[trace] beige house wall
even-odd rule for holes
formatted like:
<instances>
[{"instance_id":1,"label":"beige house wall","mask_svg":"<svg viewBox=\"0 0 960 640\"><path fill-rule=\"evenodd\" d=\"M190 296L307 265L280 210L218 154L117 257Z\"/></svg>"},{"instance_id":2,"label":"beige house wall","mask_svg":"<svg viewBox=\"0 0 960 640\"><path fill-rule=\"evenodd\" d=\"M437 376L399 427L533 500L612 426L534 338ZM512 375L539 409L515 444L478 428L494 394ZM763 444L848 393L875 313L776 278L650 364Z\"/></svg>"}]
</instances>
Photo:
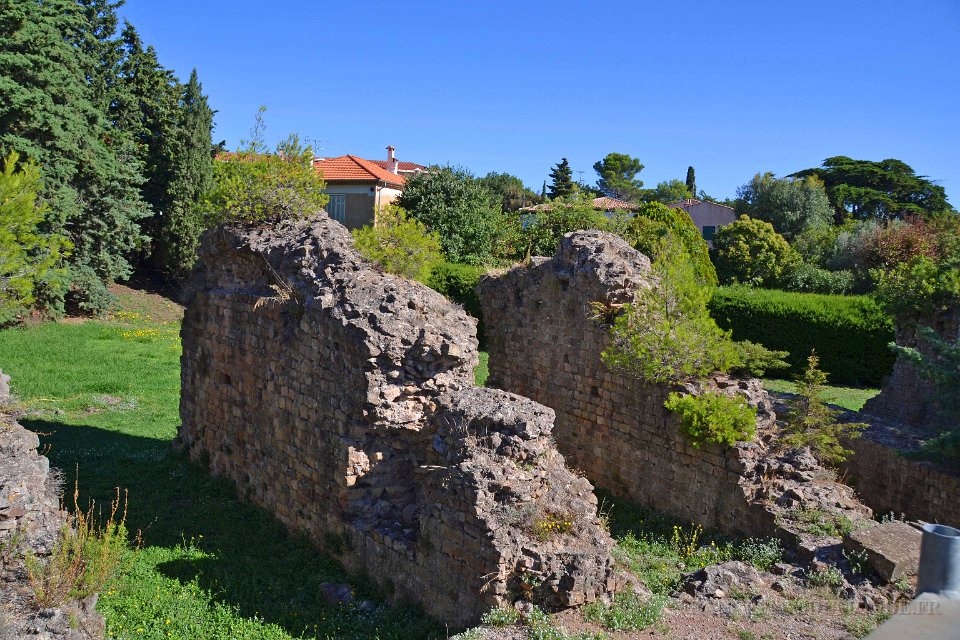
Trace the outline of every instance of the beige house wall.
<instances>
[{"instance_id":1,"label":"beige house wall","mask_svg":"<svg viewBox=\"0 0 960 640\"><path fill-rule=\"evenodd\" d=\"M377 186L369 184L328 184L324 192L330 195L343 195L345 199L345 215L344 226L350 229L354 229L373 224L375 220L375 213L377 209L392 203L400 196L401 190Z\"/></svg>"}]
</instances>

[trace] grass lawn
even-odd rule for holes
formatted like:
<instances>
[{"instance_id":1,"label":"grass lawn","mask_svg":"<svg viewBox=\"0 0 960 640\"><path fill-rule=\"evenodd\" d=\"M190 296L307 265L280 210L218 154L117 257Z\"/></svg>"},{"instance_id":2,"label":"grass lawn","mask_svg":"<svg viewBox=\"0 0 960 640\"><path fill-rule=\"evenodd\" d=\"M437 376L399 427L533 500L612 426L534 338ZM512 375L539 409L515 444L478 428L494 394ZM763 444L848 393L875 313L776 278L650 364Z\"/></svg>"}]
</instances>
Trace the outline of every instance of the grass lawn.
<instances>
[{"instance_id":1,"label":"grass lawn","mask_svg":"<svg viewBox=\"0 0 960 640\"><path fill-rule=\"evenodd\" d=\"M859 411L868 400L878 394L880 390L873 388L866 388L831 386L827 386L824 391L823 400L828 403L840 406L853 411ZM775 379L763 379L763 385L769 391L780 393L796 393L796 384L791 381Z\"/></svg>"},{"instance_id":2,"label":"grass lawn","mask_svg":"<svg viewBox=\"0 0 960 640\"><path fill-rule=\"evenodd\" d=\"M129 293L120 297L123 308L112 321L45 324L25 329L0 331L0 368L13 376L12 387L29 412L20 419L22 425L39 433L53 465L65 470L68 490L78 476L82 507L91 499L107 505L116 486L129 491L128 529L142 531L143 545L130 573L102 594L97 608L107 616L107 638L208 639L259 638L386 638L405 639L446 637L440 627L411 605L386 606L368 581L349 578L336 562L289 533L267 513L238 501L230 484L212 478L171 450L170 444L179 423L179 330L177 308L155 297ZM326 604L318 587L323 582L347 582L353 586L357 597L353 606L337 607ZM361 611L358 604L367 598L378 604L373 610Z\"/></svg>"}]
</instances>

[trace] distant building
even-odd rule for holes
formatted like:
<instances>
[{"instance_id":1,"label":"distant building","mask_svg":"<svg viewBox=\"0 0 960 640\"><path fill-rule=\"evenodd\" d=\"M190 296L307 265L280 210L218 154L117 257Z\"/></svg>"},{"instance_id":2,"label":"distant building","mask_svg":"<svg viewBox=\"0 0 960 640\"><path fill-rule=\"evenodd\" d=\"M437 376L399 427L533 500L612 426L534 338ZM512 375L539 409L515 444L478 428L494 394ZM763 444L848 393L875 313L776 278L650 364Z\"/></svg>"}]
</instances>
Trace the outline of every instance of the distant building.
<instances>
[{"instance_id":1,"label":"distant building","mask_svg":"<svg viewBox=\"0 0 960 640\"><path fill-rule=\"evenodd\" d=\"M699 229L704 239L712 246L712 240L717 228L733 223L736 219L735 210L728 206L713 202L700 200L691 198L674 203L668 206L685 210Z\"/></svg>"},{"instance_id":2,"label":"distant building","mask_svg":"<svg viewBox=\"0 0 960 640\"><path fill-rule=\"evenodd\" d=\"M325 210L331 217L350 229L357 228L374 223L377 209L395 201L399 196L408 177L424 171L427 167L411 162L401 162L396 159L394 146L387 146L387 160L369 160L350 155L331 158L315 158L313 166L326 182L326 192L330 199Z\"/></svg>"}]
</instances>

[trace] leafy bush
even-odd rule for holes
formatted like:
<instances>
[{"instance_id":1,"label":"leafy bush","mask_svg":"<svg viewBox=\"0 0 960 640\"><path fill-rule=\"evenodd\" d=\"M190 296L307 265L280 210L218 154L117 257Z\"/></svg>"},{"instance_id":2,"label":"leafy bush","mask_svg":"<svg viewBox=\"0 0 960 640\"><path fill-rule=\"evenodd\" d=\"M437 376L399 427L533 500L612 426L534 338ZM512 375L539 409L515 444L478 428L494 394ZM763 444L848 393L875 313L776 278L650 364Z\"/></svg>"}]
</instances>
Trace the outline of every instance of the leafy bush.
<instances>
[{"instance_id":1,"label":"leafy bush","mask_svg":"<svg viewBox=\"0 0 960 640\"><path fill-rule=\"evenodd\" d=\"M351 231L356 247L364 257L378 264L387 271L411 279L426 280L432 267L442 260L439 239L436 234L429 232L422 223L409 217L406 211L394 205L387 205L378 212L374 226L367 226Z\"/></svg>"},{"instance_id":2,"label":"leafy bush","mask_svg":"<svg viewBox=\"0 0 960 640\"><path fill-rule=\"evenodd\" d=\"M790 355L786 359L792 367L784 373L796 375L803 371L806 361L804 355L815 349L821 358L821 365L835 384L869 385L877 386L892 369L895 357L888 347L894 336L892 317L883 311L871 298L863 296L834 296L798 293L740 287L723 287L716 289L708 306L719 327L732 331L734 339L754 341L772 349L787 351Z\"/></svg>"},{"instance_id":3,"label":"leafy bush","mask_svg":"<svg viewBox=\"0 0 960 640\"><path fill-rule=\"evenodd\" d=\"M692 266L680 242L672 242L669 235L653 265L653 284L637 291L632 302L624 307L611 326L611 341L602 354L603 362L613 370L650 382L660 383L705 376L719 370L727 370L736 363L736 354L727 334L718 327L707 311L707 304L711 295L710 289L699 285Z\"/></svg>"},{"instance_id":4,"label":"leafy bush","mask_svg":"<svg viewBox=\"0 0 960 640\"><path fill-rule=\"evenodd\" d=\"M408 211L415 218L439 236L444 254L452 261L474 264L484 264L496 259L497 238L507 222L496 196L484 187L479 180L466 171L450 167L433 168L429 171L418 174L408 179L402 194L395 204Z\"/></svg>"},{"instance_id":5,"label":"leafy bush","mask_svg":"<svg viewBox=\"0 0 960 640\"><path fill-rule=\"evenodd\" d=\"M695 275L700 283L707 285L714 285L718 284L717 273L709 255L709 249L698 228L686 211L678 208L671 208L656 202L643 204L634 216L614 219L610 222L610 229L622 237L636 249L654 260L658 257L664 242L670 236L682 245L693 267Z\"/></svg>"},{"instance_id":6,"label":"leafy bush","mask_svg":"<svg viewBox=\"0 0 960 640\"><path fill-rule=\"evenodd\" d=\"M719 228L714 236L712 255L719 280L723 284L744 284L752 286L772 287L780 285L785 277L800 263L800 257L781 235L776 232L770 223L742 216L738 220L731 224Z\"/></svg>"},{"instance_id":7,"label":"leafy bush","mask_svg":"<svg viewBox=\"0 0 960 640\"><path fill-rule=\"evenodd\" d=\"M703 443L708 442L731 446L741 441L751 441L755 435L756 410L748 405L745 399L739 396L731 397L714 393L707 393L697 396L673 392L669 395L664 407L680 416L683 430L689 437L693 446L699 448Z\"/></svg>"},{"instance_id":8,"label":"leafy bush","mask_svg":"<svg viewBox=\"0 0 960 640\"><path fill-rule=\"evenodd\" d=\"M787 446L797 448L808 447L820 462L835 466L843 462L853 452L844 447L843 443L852 438L858 437L861 431L866 428L867 424L838 422L839 412L828 407L821 398L828 376L818 368L819 359L814 352L808 358L808 365L802 376L797 379L797 394L789 400L790 410L786 417L782 442Z\"/></svg>"},{"instance_id":9,"label":"leafy bush","mask_svg":"<svg viewBox=\"0 0 960 640\"><path fill-rule=\"evenodd\" d=\"M602 212L595 210L590 200L575 197L571 199L557 199L528 217L528 221L522 232L523 240L527 255L546 256L554 255L564 234L574 231L590 229L609 230L609 222Z\"/></svg>"},{"instance_id":10,"label":"leafy bush","mask_svg":"<svg viewBox=\"0 0 960 640\"><path fill-rule=\"evenodd\" d=\"M79 315L100 316L111 310L116 303L116 297L109 291L104 283L96 273L88 265L69 268L69 284L64 301L65 310L71 315Z\"/></svg>"},{"instance_id":11,"label":"leafy bush","mask_svg":"<svg viewBox=\"0 0 960 640\"><path fill-rule=\"evenodd\" d=\"M783 275L781 285L785 290L799 292L842 295L852 292L856 286L856 279L854 273L848 270L831 271L810 263L803 262L795 265L793 269Z\"/></svg>"},{"instance_id":12,"label":"leafy bush","mask_svg":"<svg viewBox=\"0 0 960 640\"><path fill-rule=\"evenodd\" d=\"M842 574L838 568L833 566L830 566L825 568L814 571L810 574L808 579L810 584L815 587L826 587L836 589L842 586L845 582Z\"/></svg>"},{"instance_id":13,"label":"leafy bush","mask_svg":"<svg viewBox=\"0 0 960 640\"><path fill-rule=\"evenodd\" d=\"M463 306L467 313L478 319L478 339L481 345L485 345L485 332L480 301L475 289L486 271L485 267L447 262L440 262L433 267L425 282L428 286L442 294L449 299Z\"/></svg>"},{"instance_id":14,"label":"leafy bush","mask_svg":"<svg viewBox=\"0 0 960 640\"><path fill-rule=\"evenodd\" d=\"M36 303L36 289L41 282L58 276L56 267L69 244L63 236L42 232L47 207L37 199L43 185L39 166L31 162L22 163L18 168L20 155L13 151L4 160L4 166L0 174L0 326L7 325Z\"/></svg>"},{"instance_id":15,"label":"leafy bush","mask_svg":"<svg viewBox=\"0 0 960 640\"><path fill-rule=\"evenodd\" d=\"M312 161L313 155L309 148L302 148L296 135L292 135L277 146L277 153L267 153L254 142L245 150L219 156L213 167L214 185L212 191L205 196L204 206L211 222L270 223L307 217L321 212L329 199L324 192L325 183L313 168Z\"/></svg>"},{"instance_id":16,"label":"leafy bush","mask_svg":"<svg viewBox=\"0 0 960 640\"><path fill-rule=\"evenodd\" d=\"M733 342L735 353L734 363L731 367L731 373L738 375L747 375L757 377L762 376L769 370L788 368L789 364L782 359L789 355L786 351L773 351L761 345L748 341Z\"/></svg>"}]
</instances>

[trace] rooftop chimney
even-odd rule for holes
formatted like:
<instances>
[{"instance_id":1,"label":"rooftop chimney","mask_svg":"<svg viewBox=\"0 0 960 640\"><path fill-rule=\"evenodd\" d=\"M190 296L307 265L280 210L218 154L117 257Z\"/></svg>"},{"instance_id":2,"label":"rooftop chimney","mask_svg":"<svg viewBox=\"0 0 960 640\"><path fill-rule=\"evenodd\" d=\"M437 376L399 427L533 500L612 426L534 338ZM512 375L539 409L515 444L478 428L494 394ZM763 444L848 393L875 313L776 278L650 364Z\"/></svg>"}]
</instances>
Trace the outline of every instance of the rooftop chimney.
<instances>
[{"instance_id":1,"label":"rooftop chimney","mask_svg":"<svg viewBox=\"0 0 960 640\"><path fill-rule=\"evenodd\" d=\"M387 146L387 161L388 169L392 174L397 175L398 173L398 162L395 157L395 148L392 146Z\"/></svg>"}]
</instances>

